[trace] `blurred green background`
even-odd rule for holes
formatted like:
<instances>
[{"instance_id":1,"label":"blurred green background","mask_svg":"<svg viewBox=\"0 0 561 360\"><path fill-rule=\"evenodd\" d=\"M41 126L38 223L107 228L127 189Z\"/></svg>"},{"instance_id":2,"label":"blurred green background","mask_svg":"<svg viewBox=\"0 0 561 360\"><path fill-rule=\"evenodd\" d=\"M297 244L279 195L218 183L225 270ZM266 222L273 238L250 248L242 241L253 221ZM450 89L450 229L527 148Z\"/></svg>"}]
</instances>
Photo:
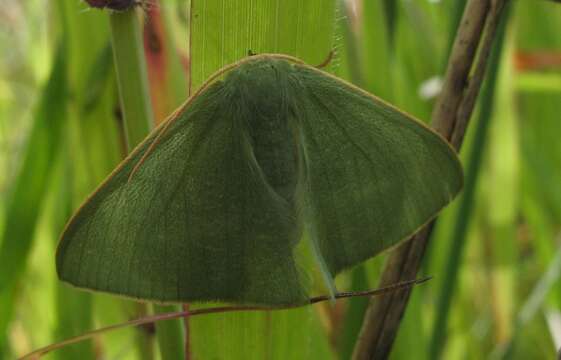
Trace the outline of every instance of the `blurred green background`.
<instances>
[{"instance_id":1,"label":"blurred green background","mask_svg":"<svg viewBox=\"0 0 561 360\"><path fill-rule=\"evenodd\" d=\"M395 359L482 359L552 359L561 345L561 247L561 26L561 5L547 0L513 0L507 23L495 46L494 55L461 155L466 171L465 193L442 213L421 271L435 278L414 290L390 358ZM157 309L108 296L82 292L58 283L54 269L54 254L57 238L69 216L127 152L111 39L116 30L109 11L91 9L80 0L0 0L0 261L0 359L11 359L37 348L102 326L126 321ZM252 52L282 52L300 57L310 64L321 64L332 49L336 52L327 69L428 122L446 65L450 47L464 4L464 0L258 0L194 0L150 0L138 14L143 32L147 73L153 121L162 122L211 72ZM367 301L359 298L299 309L259 313L216 314L188 321L189 351L193 359L350 359ZM47 355L47 359L158 359L165 344L160 335L166 331L149 326L108 333ZM337 284L341 290L361 290L376 287L385 254L340 276ZM181 321L166 330L177 334Z\"/></svg>"}]
</instances>

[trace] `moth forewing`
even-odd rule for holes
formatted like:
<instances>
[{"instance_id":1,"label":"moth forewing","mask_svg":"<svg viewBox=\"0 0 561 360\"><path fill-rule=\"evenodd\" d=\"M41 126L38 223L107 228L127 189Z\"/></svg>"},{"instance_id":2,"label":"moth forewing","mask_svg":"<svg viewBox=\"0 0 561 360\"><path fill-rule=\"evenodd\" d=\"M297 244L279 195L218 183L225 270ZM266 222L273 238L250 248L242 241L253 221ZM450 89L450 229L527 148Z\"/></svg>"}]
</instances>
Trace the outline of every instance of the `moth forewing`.
<instances>
[{"instance_id":1,"label":"moth forewing","mask_svg":"<svg viewBox=\"0 0 561 360\"><path fill-rule=\"evenodd\" d=\"M57 270L60 278L76 286L140 299L164 302L219 301L273 305L306 303L308 296L301 269L314 265L298 263L296 251L306 223L317 266L332 290L333 279L339 272L381 252L409 236L438 213L460 189L462 174L456 154L444 140L424 125L364 91L290 56L265 54L253 56L219 70L165 123L131 153L73 216L62 236L57 253Z\"/></svg>"}]
</instances>

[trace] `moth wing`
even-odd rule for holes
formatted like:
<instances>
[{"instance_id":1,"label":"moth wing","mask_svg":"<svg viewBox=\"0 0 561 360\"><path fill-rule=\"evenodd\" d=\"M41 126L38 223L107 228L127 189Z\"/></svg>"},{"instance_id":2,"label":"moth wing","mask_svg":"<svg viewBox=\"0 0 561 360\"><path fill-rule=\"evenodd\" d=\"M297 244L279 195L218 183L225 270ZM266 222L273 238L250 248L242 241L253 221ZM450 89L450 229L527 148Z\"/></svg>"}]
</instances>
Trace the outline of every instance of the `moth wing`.
<instances>
[{"instance_id":1,"label":"moth wing","mask_svg":"<svg viewBox=\"0 0 561 360\"><path fill-rule=\"evenodd\" d=\"M243 107L227 98L222 83L215 83L194 100L165 131L159 130L135 150L81 208L67 226L57 251L57 270L60 278L76 286L135 298L167 302L214 301L278 304L303 302L305 297L291 251L301 235L292 208L266 184L252 154L247 134L243 128ZM143 158L159 131L163 132L150 152Z\"/></svg>"},{"instance_id":2,"label":"moth wing","mask_svg":"<svg viewBox=\"0 0 561 360\"><path fill-rule=\"evenodd\" d=\"M313 239L322 259L332 276L377 254L410 236L431 219L447 204L452 200L462 187L462 169L456 154L444 139L422 124L367 93L338 79L312 68L296 65L298 87L303 93L299 98L304 100L299 108L297 116L301 129L301 151L304 163L306 188L304 197L312 228Z\"/></svg>"}]
</instances>

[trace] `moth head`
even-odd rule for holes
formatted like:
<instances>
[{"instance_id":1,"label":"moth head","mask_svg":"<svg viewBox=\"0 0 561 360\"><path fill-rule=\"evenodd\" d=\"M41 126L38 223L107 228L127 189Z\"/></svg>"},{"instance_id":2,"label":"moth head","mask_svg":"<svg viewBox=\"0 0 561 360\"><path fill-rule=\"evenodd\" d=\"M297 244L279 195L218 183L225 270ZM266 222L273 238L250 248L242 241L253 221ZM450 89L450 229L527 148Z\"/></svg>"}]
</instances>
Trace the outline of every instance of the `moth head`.
<instances>
[{"instance_id":1,"label":"moth head","mask_svg":"<svg viewBox=\"0 0 561 360\"><path fill-rule=\"evenodd\" d=\"M290 107L292 94L290 90L290 74L292 71L292 65L285 60L264 56L260 56L243 63L228 74L225 81L226 88L229 89L233 96L239 96L243 98L244 103L250 105L250 108L262 117L282 117Z\"/></svg>"}]
</instances>

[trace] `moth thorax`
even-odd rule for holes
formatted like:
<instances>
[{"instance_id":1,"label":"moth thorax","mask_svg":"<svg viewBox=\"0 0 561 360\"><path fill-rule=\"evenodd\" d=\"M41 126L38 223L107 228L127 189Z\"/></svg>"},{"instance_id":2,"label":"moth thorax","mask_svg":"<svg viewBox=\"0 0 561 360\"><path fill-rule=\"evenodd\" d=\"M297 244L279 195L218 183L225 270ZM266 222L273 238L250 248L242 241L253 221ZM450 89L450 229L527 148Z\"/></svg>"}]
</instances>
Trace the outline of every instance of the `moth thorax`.
<instances>
[{"instance_id":1,"label":"moth thorax","mask_svg":"<svg viewBox=\"0 0 561 360\"><path fill-rule=\"evenodd\" d=\"M290 202L294 195L297 179L296 147L293 132L291 128L291 117L294 113L292 96L289 90L289 74L291 70L289 63L268 59L261 59L241 65L238 69L234 70L226 79L226 86L235 101L239 101L243 106L247 126L252 142L253 152L258 164L270 186L281 196Z\"/></svg>"}]
</instances>

